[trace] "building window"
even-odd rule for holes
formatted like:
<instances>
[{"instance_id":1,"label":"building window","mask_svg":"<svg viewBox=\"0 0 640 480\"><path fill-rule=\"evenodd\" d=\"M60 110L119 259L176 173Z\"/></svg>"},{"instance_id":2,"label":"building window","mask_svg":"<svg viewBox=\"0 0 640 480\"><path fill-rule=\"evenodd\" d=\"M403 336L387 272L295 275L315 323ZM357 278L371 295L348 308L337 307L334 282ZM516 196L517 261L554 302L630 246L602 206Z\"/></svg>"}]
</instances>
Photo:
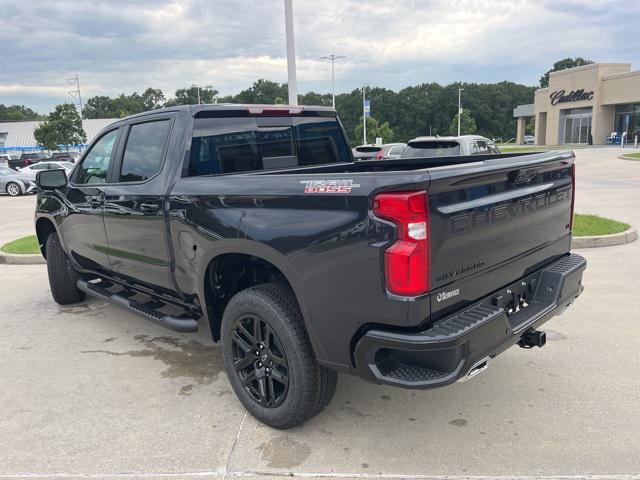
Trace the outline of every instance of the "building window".
<instances>
[{"instance_id":1,"label":"building window","mask_svg":"<svg viewBox=\"0 0 640 480\"><path fill-rule=\"evenodd\" d=\"M633 142L636 135L640 140L640 104L622 104L615 107L614 126L613 128L617 135L621 136L625 131L627 134L627 142Z\"/></svg>"}]
</instances>

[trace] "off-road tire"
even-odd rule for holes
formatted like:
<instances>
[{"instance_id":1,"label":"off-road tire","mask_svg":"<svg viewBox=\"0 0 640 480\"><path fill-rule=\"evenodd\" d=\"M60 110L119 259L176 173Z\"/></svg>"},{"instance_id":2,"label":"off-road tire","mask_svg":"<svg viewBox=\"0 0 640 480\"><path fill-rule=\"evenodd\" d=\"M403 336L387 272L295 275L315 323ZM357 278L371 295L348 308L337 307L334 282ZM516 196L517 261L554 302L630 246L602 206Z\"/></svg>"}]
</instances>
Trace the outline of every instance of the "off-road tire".
<instances>
[{"instance_id":1,"label":"off-road tire","mask_svg":"<svg viewBox=\"0 0 640 480\"><path fill-rule=\"evenodd\" d=\"M72 268L69 260L60 243L59 237L56 233L52 233L47 237L46 244L46 254L48 275L51 292L54 299L58 304L65 305L79 302L85 299L85 293L77 288L77 283L81 276Z\"/></svg>"},{"instance_id":2,"label":"off-road tire","mask_svg":"<svg viewBox=\"0 0 640 480\"><path fill-rule=\"evenodd\" d=\"M229 302L224 312L221 329L225 370L236 394L243 405L254 417L266 424L279 429L287 429L303 423L322 411L331 400L335 392L337 383L337 373L319 364L315 358L296 299L288 286L277 283L268 283L251 287L237 293ZM260 317L276 334L283 348L288 366L289 384L286 396L281 405L271 408L262 406L246 390L234 365L232 349L232 335L238 321L248 315Z\"/></svg>"},{"instance_id":3,"label":"off-road tire","mask_svg":"<svg viewBox=\"0 0 640 480\"><path fill-rule=\"evenodd\" d=\"M10 182L6 184L5 189L8 195L15 197L20 196L22 193L22 189L18 183L14 182Z\"/></svg>"}]
</instances>

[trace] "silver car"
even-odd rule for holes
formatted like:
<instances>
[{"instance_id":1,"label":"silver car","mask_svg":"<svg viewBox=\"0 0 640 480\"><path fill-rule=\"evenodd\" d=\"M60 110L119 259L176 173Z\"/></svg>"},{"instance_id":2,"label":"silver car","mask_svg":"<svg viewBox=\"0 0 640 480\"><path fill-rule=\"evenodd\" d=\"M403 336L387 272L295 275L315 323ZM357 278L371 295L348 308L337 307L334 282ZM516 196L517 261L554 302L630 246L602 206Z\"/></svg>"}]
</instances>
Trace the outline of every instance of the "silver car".
<instances>
[{"instance_id":1,"label":"silver car","mask_svg":"<svg viewBox=\"0 0 640 480\"><path fill-rule=\"evenodd\" d=\"M483 155L500 153L500 151L493 141L487 138L476 135L464 135L459 137L449 136L444 137L432 136L419 137L409 141L407 147L402 154L402 158L427 158L449 156Z\"/></svg>"},{"instance_id":2,"label":"silver car","mask_svg":"<svg viewBox=\"0 0 640 480\"><path fill-rule=\"evenodd\" d=\"M20 177L19 173L7 167L0 166L0 192L4 192L12 196L17 196L28 193L34 193L36 190L36 185L35 181L28 180Z\"/></svg>"},{"instance_id":3,"label":"silver car","mask_svg":"<svg viewBox=\"0 0 640 480\"><path fill-rule=\"evenodd\" d=\"M68 175L73 168L74 164L70 162L56 161L46 161L44 162L40 162L24 167L19 170L20 178L27 180L34 181L35 183L37 172L44 170L64 169Z\"/></svg>"}]
</instances>

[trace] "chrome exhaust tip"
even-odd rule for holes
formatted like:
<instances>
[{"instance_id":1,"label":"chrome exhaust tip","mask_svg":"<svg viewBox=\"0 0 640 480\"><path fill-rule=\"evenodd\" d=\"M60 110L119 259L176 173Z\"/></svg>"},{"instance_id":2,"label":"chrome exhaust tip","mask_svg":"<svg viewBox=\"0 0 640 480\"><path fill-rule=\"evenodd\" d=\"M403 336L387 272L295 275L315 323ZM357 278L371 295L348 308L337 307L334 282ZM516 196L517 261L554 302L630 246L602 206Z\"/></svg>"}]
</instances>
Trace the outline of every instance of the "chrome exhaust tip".
<instances>
[{"instance_id":1,"label":"chrome exhaust tip","mask_svg":"<svg viewBox=\"0 0 640 480\"><path fill-rule=\"evenodd\" d=\"M460 382L464 382L476 376L488 368L488 365L491 358L492 357L488 356L473 364L473 365L465 376L461 377L458 381Z\"/></svg>"}]
</instances>

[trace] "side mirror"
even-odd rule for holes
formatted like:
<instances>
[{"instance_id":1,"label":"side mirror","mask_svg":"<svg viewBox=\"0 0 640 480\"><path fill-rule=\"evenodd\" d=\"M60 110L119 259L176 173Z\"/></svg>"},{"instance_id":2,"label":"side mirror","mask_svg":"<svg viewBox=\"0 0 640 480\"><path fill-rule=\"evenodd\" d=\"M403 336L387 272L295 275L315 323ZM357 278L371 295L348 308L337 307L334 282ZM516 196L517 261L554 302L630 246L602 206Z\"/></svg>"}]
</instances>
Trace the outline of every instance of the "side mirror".
<instances>
[{"instance_id":1,"label":"side mirror","mask_svg":"<svg viewBox=\"0 0 640 480\"><path fill-rule=\"evenodd\" d=\"M55 170L44 170L37 172L36 177L36 183L38 187L42 190L53 190L61 188L67 185L68 182L66 172L64 169L57 169Z\"/></svg>"}]
</instances>

